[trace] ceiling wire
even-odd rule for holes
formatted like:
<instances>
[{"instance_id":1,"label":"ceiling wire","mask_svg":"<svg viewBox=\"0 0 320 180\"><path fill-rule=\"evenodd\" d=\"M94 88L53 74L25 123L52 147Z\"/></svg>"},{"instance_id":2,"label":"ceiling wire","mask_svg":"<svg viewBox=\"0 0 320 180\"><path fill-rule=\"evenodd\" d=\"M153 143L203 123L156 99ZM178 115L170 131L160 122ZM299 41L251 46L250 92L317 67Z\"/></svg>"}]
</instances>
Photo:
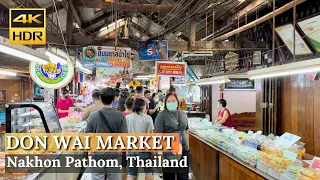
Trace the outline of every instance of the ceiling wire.
<instances>
[{"instance_id":1,"label":"ceiling wire","mask_svg":"<svg viewBox=\"0 0 320 180\"><path fill-rule=\"evenodd\" d=\"M69 56L69 52L68 51L66 42L64 37L62 28L61 27L60 19L57 9L56 5L55 0L51 0L53 1L54 8L56 12L56 16L57 18L58 24L62 38L64 46L66 50L68 56Z\"/></svg>"}]
</instances>

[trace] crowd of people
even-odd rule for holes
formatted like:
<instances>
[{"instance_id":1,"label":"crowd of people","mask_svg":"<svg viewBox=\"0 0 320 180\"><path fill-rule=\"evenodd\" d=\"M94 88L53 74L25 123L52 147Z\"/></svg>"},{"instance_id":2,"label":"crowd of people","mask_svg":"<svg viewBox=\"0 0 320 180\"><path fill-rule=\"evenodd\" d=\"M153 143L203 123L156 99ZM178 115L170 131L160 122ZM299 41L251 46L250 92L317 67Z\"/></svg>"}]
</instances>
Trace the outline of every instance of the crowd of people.
<instances>
[{"instance_id":1,"label":"crowd of people","mask_svg":"<svg viewBox=\"0 0 320 180\"><path fill-rule=\"evenodd\" d=\"M134 88L132 87L120 90L119 87L113 88L109 87L101 90L93 90L92 97L94 103L85 109L83 113L83 120L87 120L87 133L149 133L153 132L160 133L179 133L181 138L182 156L187 156L189 162L189 150L187 137L188 123L187 114L183 111L179 110L179 103L178 98L174 91L170 91L164 96L161 90L151 93L151 91L140 86ZM123 179L132 180L137 179L138 173L138 168L134 167L126 167L126 177L121 177L122 175L118 173L92 173L92 179L97 180L103 179L114 180ZM188 170L181 173L174 173L167 168L162 168L162 178L165 180L171 180L176 178L179 180L188 180ZM127 156L138 156L144 160L153 158L153 153L133 153L131 152L121 156L123 160ZM144 168L145 178L146 180L150 180L154 179L154 168ZM104 153L104 157L108 157L108 152Z\"/></svg>"}]
</instances>

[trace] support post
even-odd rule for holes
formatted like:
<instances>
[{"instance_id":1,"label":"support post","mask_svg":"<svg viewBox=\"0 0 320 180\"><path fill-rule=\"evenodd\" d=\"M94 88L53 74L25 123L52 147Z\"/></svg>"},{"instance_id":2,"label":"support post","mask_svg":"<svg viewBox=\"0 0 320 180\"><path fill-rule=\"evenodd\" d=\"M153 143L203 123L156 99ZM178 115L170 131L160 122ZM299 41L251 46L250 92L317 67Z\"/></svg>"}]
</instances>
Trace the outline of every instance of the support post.
<instances>
[{"instance_id":1,"label":"support post","mask_svg":"<svg viewBox=\"0 0 320 180\"><path fill-rule=\"evenodd\" d=\"M66 42L68 44L72 44L73 27L73 16L72 7L71 9L69 2L67 6L68 7L67 12L67 25L66 29L67 33Z\"/></svg>"},{"instance_id":2,"label":"support post","mask_svg":"<svg viewBox=\"0 0 320 180\"><path fill-rule=\"evenodd\" d=\"M195 47L196 37L196 23L195 18L193 18L191 19L190 30L190 35L189 40L190 38L190 45L192 51Z\"/></svg>"}]
</instances>

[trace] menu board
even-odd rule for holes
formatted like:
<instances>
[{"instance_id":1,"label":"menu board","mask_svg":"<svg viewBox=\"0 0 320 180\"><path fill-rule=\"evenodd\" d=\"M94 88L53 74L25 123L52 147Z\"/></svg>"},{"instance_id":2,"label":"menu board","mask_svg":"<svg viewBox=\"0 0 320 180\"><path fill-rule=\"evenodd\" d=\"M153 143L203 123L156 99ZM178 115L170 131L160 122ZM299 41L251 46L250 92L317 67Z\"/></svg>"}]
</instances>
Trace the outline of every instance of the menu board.
<instances>
[{"instance_id":1,"label":"menu board","mask_svg":"<svg viewBox=\"0 0 320 180\"><path fill-rule=\"evenodd\" d=\"M294 29L292 24L288 24L288 25L281 26L276 28L276 31L285 44L291 52L293 55L294 51L293 49L294 47L293 43L294 45L293 31ZM301 55L312 54L312 52L311 51L303 40L299 33L296 30L295 33L295 45L296 43L295 50L295 54L297 55Z\"/></svg>"},{"instance_id":2,"label":"menu board","mask_svg":"<svg viewBox=\"0 0 320 180\"><path fill-rule=\"evenodd\" d=\"M228 90L251 90L249 89L254 90L255 88L255 81L253 80L251 80L247 78L228 78L230 81L226 83L225 84L225 89Z\"/></svg>"},{"instance_id":3,"label":"menu board","mask_svg":"<svg viewBox=\"0 0 320 180\"><path fill-rule=\"evenodd\" d=\"M299 22L298 24L301 29L305 34L308 39L317 51L318 52L320 52L320 15L319 15L312 18Z\"/></svg>"}]
</instances>

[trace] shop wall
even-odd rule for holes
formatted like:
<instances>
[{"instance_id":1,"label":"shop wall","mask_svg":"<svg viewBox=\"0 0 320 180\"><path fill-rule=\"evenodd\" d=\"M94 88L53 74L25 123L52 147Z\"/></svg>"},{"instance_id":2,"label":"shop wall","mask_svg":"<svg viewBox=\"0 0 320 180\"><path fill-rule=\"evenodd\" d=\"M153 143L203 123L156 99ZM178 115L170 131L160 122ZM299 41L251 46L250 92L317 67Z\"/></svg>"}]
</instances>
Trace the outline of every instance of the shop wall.
<instances>
[{"instance_id":1,"label":"shop wall","mask_svg":"<svg viewBox=\"0 0 320 180\"><path fill-rule=\"evenodd\" d=\"M21 102L22 98L21 81L20 77L19 79L0 79L0 90L6 90L7 96L7 103L8 103L12 100L14 100L16 102Z\"/></svg>"},{"instance_id":2,"label":"shop wall","mask_svg":"<svg viewBox=\"0 0 320 180\"><path fill-rule=\"evenodd\" d=\"M306 145L307 153L315 155L320 157L320 145L319 141L320 133L320 81L319 77L314 81L308 79L303 75L296 75L294 76L286 77L282 79L281 110L281 118L279 124L279 128L280 134L287 132L295 134L302 137L301 141L307 144Z\"/></svg>"},{"instance_id":3,"label":"shop wall","mask_svg":"<svg viewBox=\"0 0 320 180\"><path fill-rule=\"evenodd\" d=\"M224 91L224 98L227 102L227 108L230 110L231 114L237 113L248 112L256 112L256 91L254 90L240 90L242 91L236 90L226 90L228 91ZM218 110L216 106L217 104L217 100L220 99L220 90L219 85L212 85L213 106L212 107L213 116L214 118L217 114Z\"/></svg>"}]
</instances>

